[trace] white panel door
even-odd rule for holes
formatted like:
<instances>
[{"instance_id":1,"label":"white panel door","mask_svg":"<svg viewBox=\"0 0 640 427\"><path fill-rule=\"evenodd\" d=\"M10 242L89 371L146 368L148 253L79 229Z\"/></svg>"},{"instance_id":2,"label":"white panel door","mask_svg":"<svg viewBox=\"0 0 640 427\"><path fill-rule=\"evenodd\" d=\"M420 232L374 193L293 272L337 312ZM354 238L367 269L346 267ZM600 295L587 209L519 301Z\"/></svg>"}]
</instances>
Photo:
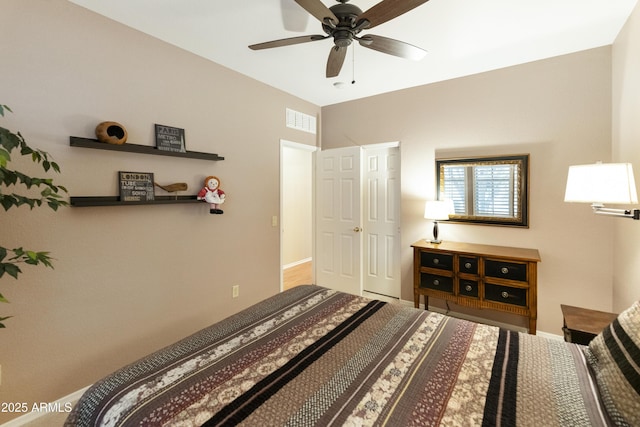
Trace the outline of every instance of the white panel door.
<instances>
[{"instance_id":1,"label":"white panel door","mask_svg":"<svg viewBox=\"0 0 640 427\"><path fill-rule=\"evenodd\" d=\"M317 152L316 166L316 281L318 285L361 296L362 288L361 255L362 251L361 214L361 147L348 147Z\"/></svg>"},{"instance_id":2,"label":"white panel door","mask_svg":"<svg viewBox=\"0 0 640 427\"><path fill-rule=\"evenodd\" d=\"M398 147L374 147L363 150L364 211L363 232L364 237L363 260L363 287L365 291L400 298L401 287L400 268L400 228L399 224L400 184L400 156Z\"/></svg>"}]
</instances>

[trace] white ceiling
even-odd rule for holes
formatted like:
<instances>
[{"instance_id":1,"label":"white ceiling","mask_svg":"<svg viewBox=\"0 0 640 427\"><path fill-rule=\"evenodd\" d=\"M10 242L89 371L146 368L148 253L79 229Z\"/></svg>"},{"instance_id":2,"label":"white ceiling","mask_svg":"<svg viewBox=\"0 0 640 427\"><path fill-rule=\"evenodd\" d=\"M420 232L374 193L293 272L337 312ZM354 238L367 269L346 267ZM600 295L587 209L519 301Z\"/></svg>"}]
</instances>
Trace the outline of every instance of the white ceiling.
<instances>
[{"instance_id":1,"label":"white ceiling","mask_svg":"<svg viewBox=\"0 0 640 427\"><path fill-rule=\"evenodd\" d=\"M356 46L350 49L339 77L328 79L324 77L327 57L332 44L331 39L259 51L249 50L248 45L277 39L323 33L320 23L292 0L68 0L105 16L320 106L328 105L410 87L421 85L612 44L638 0L432 0L393 20L361 33L385 36L415 45L429 52L419 63ZM379 0L351 0L365 12ZM335 0L321 0L328 6L335 4ZM341 88L333 83L344 82Z\"/></svg>"}]
</instances>

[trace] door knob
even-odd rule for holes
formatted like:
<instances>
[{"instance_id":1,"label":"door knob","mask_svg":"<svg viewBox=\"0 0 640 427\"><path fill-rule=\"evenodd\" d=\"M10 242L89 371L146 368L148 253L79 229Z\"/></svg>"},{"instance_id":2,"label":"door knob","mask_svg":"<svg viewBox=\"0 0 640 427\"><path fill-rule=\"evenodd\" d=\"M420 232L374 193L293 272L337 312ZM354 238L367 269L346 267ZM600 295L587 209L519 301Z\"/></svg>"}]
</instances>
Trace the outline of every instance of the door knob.
<instances>
[{"instance_id":1,"label":"door knob","mask_svg":"<svg viewBox=\"0 0 640 427\"><path fill-rule=\"evenodd\" d=\"M359 227L357 226L352 230L357 233L358 232L362 231L363 230Z\"/></svg>"}]
</instances>

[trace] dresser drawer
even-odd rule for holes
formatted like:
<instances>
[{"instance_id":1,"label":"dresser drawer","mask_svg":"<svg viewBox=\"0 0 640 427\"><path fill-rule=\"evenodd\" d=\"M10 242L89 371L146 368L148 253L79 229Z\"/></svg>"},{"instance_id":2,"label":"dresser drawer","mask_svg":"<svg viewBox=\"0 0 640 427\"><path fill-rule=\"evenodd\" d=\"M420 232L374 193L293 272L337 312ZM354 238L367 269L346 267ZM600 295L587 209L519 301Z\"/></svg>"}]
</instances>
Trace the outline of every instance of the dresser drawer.
<instances>
[{"instance_id":1,"label":"dresser drawer","mask_svg":"<svg viewBox=\"0 0 640 427\"><path fill-rule=\"evenodd\" d=\"M488 300L503 303L526 307L527 305L527 289L521 288L515 288L511 287L485 283L485 300Z\"/></svg>"},{"instance_id":2,"label":"dresser drawer","mask_svg":"<svg viewBox=\"0 0 640 427\"><path fill-rule=\"evenodd\" d=\"M479 286L477 281L470 280L464 279L460 279L459 284L459 295L463 296L470 297L478 298L479 294Z\"/></svg>"},{"instance_id":3,"label":"dresser drawer","mask_svg":"<svg viewBox=\"0 0 640 427\"><path fill-rule=\"evenodd\" d=\"M420 287L441 291L449 293L453 293L453 278L449 277L426 273L421 273Z\"/></svg>"},{"instance_id":4,"label":"dresser drawer","mask_svg":"<svg viewBox=\"0 0 640 427\"><path fill-rule=\"evenodd\" d=\"M492 260L485 260L485 276L489 277L509 279L519 281L527 281L527 263L517 263Z\"/></svg>"},{"instance_id":5,"label":"dresser drawer","mask_svg":"<svg viewBox=\"0 0 640 427\"><path fill-rule=\"evenodd\" d=\"M435 268L449 271L453 271L453 255L449 254L438 253L430 252L421 252L421 267Z\"/></svg>"},{"instance_id":6,"label":"dresser drawer","mask_svg":"<svg viewBox=\"0 0 640 427\"><path fill-rule=\"evenodd\" d=\"M459 256L459 272L462 273L473 274L478 275L478 257L473 257Z\"/></svg>"}]
</instances>

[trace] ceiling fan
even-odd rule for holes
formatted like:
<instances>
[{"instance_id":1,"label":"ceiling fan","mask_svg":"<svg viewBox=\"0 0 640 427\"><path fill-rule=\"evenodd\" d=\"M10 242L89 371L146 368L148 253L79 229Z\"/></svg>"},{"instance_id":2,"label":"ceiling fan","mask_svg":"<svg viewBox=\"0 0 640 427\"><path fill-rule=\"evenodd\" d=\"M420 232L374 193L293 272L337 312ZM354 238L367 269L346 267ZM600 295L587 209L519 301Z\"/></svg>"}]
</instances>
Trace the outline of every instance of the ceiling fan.
<instances>
[{"instance_id":1,"label":"ceiling fan","mask_svg":"<svg viewBox=\"0 0 640 427\"><path fill-rule=\"evenodd\" d=\"M358 35L362 30L369 29L395 18L427 2L429 0L383 0L364 12L355 5L346 3L350 0L337 0L339 3L328 8L319 0L294 0L303 8L321 22L325 35L310 35L283 39L250 45L249 49L258 50L279 47L333 38L334 44L329 54L326 70L326 78L337 76L342 68L348 47L356 39L361 46L371 49L404 58L415 60L420 60L426 55L426 51L420 48L404 42L381 36L369 34L359 37Z\"/></svg>"}]
</instances>

